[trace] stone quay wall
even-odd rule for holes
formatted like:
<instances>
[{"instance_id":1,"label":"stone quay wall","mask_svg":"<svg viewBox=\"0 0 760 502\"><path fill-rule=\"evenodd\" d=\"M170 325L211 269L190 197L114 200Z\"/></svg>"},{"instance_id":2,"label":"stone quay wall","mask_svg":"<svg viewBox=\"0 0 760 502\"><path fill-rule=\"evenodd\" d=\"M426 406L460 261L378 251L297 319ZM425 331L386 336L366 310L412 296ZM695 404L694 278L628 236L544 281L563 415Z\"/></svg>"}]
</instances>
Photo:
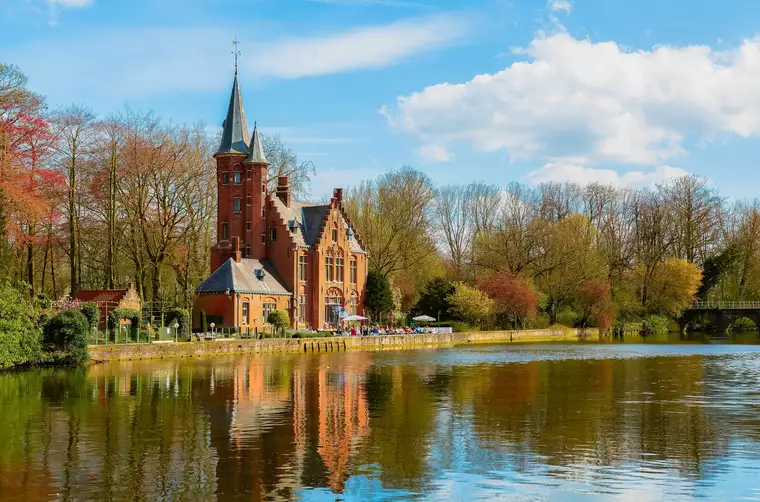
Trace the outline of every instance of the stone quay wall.
<instances>
[{"instance_id":1,"label":"stone quay wall","mask_svg":"<svg viewBox=\"0 0 760 502\"><path fill-rule=\"evenodd\" d=\"M466 344L599 341L599 334L597 329L539 329L527 330L478 332L442 334L424 334L310 338L281 338L254 340L229 340L171 343L94 345L89 347L91 359L95 361L128 360L165 358L198 357L229 354L282 353L315 353L360 350L397 350L430 347L448 347Z\"/></svg>"}]
</instances>

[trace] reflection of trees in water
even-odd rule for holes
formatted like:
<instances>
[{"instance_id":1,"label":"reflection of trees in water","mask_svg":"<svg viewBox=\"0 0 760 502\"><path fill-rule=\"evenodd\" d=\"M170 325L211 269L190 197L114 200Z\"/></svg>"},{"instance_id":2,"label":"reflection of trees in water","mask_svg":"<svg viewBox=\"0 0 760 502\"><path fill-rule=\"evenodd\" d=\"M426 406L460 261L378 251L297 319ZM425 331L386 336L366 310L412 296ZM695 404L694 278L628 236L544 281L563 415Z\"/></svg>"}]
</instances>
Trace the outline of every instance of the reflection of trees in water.
<instances>
[{"instance_id":1,"label":"reflection of trees in water","mask_svg":"<svg viewBox=\"0 0 760 502\"><path fill-rule=\"evenodd\" d=\"M485 447L521 454L523 465L534 463L563 466L589 464L605 466L627 462L667 461L683 473L699 477L704 461L726 454L727 443L719 444L715 421L710 419L702 407L692 405L695 397L702 394L703 360L699 357L682 358L657 358L585 360L467 367L456 370L453 394L459 406L472 406L474 438Z\"/></svg>"},{"instance_id":2,"label":"reflection of trees in water","mask_svg":"<svg viewBox=\"0 0 760 502\"><path fill-rule=\"evenodd\" d=\"M372 364L378 353L346 353L313 357L265 356L201 361L132 363L94 366L86 370L46 370L0 375L0 404L4 425L0 438L0 495L27 493L29 498L47 498L58 492L64 497L139 498L292 498L301 487L315 487L343 493L347 479L361 470L380 480L384 487L423 492L444 470L493 470L508 462L509 468L530 471L542 467L612 466L657 462L690 477L705 477L711 460L728 454L727 436L757 440L760 429L755 407L699 406L709 386L711 399L736 392L746 397L760 382L752 365L695 357L544 361L521 364L436 365Z\"/></svg>"}]
</instances>

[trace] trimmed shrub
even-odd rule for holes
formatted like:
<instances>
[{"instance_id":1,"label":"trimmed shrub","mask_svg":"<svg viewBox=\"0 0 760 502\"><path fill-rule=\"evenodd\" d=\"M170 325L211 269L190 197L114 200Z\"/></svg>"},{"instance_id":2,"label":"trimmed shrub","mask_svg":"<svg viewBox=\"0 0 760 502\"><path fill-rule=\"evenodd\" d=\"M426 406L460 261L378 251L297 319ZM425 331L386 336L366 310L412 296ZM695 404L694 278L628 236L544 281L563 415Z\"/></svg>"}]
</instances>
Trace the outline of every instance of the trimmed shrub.
<instances>
[{"instance_id":1,"label":"trimmed shrub","mask_svg":"<svg viewBox=\"0 0 760 502\"><path fill-rule=\"evenodd\" d=\"M200 328L203 333L208 332L209 329L208 324L207 316L205 312L205 310L201 309L199 314L200 318Z\"/></svg>"},{"instance_id":2,"label":"trimmed shrub","mask_svg":"<svg viewBox=\"0 0 760 502\"><path fill-rule=\"evenodd\" d=\"M79 310L69 309L60 312L51 318L47 324L45 330L45 343L51 345L56 350L62 351L67 353L66 359L72 363L80 364L89 360L88 341L88 323L87 319Z\"/></svg>"},{"instance_id":3,"label":"trimmed shrub","mask_svg":"<svg viewBox=\"0 0 760 502\"><path fill-rule=\"evenodd\" d=\"M273 326L276 330L282 332L290 326L290 322L289 315L286 311L282 310L275 310L270 312L267 318L267 322Z\"/></svg>"},{"instance_id":4,"label":"trimmed shrub","mask_svg":"<svg viewBox=\"0 0 760 502\"><path fill-rule=\"evenodd\" d=\"M122 319L130 320L133 328L137 328L140 326L141 318L140 310L128 308L117 308L110 313L108 319L108 326L110 330L118 327Z\"/></svg>"},{"instance_id":5,"label":"trimmed shrub","mask_svg":"<svg viewBox=\"0 0 760 502\"><path fill-rule=\"evenodd\" d=\"M88 302L80 304L79 308L80 312L84 315L88 322L88 326L92 329L97 329L100 321L100 310L96 303Z\"/></svg>"},{"instance_id":6,"label":"trimmed shrub","mask_svg":"<svg viewBox=\"0 0 760 502\"><path fill-rule=\"evenodd\" d=\"M41 355L41 333L38 322L39 314L33 303L26 298L21 292L7 283L0 282L0 369L5 369L17 365L37 362Z\"/></svg>"}]
</instances>

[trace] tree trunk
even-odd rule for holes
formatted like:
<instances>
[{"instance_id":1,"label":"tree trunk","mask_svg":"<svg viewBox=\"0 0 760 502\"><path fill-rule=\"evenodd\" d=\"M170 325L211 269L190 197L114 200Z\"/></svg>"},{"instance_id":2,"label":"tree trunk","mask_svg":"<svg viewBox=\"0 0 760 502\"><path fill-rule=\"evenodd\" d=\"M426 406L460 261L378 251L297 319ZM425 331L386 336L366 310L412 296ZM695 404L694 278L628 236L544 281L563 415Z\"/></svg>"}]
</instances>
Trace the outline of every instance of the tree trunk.
<instances>
[{"instance_id":1,"label":"tree trunk","mask_svg":"<svg viewBox=\"0 0 760 502\"><path fill-rule=\"evenodd\" d=\"M69 257L70 279L70 294L74 294L78 290L79 280L78 272L79 268L78 251L79 247L78 242L78 232L76 226L76 153L73 153L69 170L69 194L68 201L69 219L68 223L69 229Z\"/></svg>"},{"instance_id":2,"label":"tree trunk","mask_svg":"<svg viewBox=\"0 0 760 502\"><path fill-rule=\"evenodd\" d=\"M113 289L115 284L114 276L115 274L115 250L116 242L115 235L116 213L116 155L112 152L110 160L109 173L109 200L107 232L108 236L106 283L107 289Z\"/></svg>"},{"instance_id":3,"label":"tree trunk","mask_svg":"<svg viewBox=\"0 0 760 502\"><path fill-rule=\"evenodd\" d=\"M31 242L27 246L27 256L26 260L27 278L27 282L29 285L29 290L32 297L34 297L36 292L35 290L34 281L35 270L34 267L34 246Z\"/></svg>"}]
</instances>

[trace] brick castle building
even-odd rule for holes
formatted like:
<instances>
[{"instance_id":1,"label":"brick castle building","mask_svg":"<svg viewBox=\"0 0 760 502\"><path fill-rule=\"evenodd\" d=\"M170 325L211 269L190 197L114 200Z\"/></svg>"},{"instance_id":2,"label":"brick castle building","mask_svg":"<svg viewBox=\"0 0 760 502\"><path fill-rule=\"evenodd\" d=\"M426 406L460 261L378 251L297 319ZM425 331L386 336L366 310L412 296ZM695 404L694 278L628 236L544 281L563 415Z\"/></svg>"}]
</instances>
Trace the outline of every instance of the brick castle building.
<instances>
[{"instance_id":1,"label":"brick castle building","mask_svg":"<svg viewBox=\"0 0 760 502\"><path fill-rule=\"evenodd\" d=\"M236 70L220 146L216 152L218 201L217 216L217 241L211 250L211 275L197 287L193 315L193 326L201 329L201 311L218 328L262 329L270 312L276 309L287 310L294 328L317 328L336 327L345 313L362 315L367 268L367 254L344 208L342 188L336 188L329 204L319 205L292 200L288 176L278 176L276 191L268 192L268 163L256 125L250 139Z\"/></svg>"}]
</instances>

